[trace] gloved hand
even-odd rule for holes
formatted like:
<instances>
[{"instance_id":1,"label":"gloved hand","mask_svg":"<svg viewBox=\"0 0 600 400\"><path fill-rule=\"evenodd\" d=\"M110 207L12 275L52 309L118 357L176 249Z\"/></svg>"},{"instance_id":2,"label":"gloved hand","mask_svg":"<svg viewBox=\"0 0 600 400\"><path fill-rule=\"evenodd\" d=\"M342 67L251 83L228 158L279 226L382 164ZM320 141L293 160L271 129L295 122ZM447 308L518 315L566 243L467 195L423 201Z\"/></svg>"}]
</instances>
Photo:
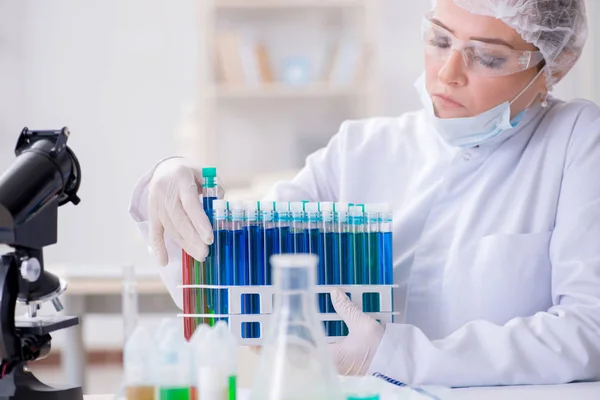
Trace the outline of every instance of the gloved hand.
<instances>
[{"instance_id":1,"label":"gloved hand","mask_svg":"<svg viewBox=\"0 0 600 400\"><path fill-rule=\"evenodd\" d=\"M202 174L201 169L195 168L186 160L182 158L173 158L164 161L157 166L150 181L149 188L148 208L150 229L150 245L154 255L161 266L166 266L168 262L168 255L164 239L165 234L171 238L183 249L198 261L203 261L208 254L208 247L213 241L213 232L211 224L204 211L200 197L201 193Z\"/></svg>"},{"instance_id":2,"label":"gloved hand","mask_svg":"<svg viewBox=\"0 0 600 400\"><path fill-rule=\"evenodd\" d=\"M349 334L339 342L331 345L331 350L333 354L334 360L340 374L348 376L361 376L367 373L373 359L384 335L384 328L381 324L371 317L365 314L348 298L344 292L339 289L334 289L331 294L332 302L335 310L348 326Z\"/></svg>"}]
</instances>

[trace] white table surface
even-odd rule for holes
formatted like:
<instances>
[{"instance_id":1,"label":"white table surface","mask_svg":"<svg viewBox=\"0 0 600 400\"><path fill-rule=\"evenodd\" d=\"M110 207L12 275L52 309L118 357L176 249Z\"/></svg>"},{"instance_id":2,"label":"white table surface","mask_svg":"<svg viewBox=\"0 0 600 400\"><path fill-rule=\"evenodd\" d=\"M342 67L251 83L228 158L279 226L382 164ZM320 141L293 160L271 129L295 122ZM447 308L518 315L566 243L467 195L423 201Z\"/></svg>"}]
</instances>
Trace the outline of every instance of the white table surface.
<instances>
[{"instance_id":1,"label":"white table surface","mask_svg":"<svg viewBox=\"0 0 600 400\"><path fill-rule=\"evenodd\" d=\"M491 387L479 388L457 389L449 391L441 400L546 400L600 400L600 382L597 383L581 383L565 385L549 386L530 386L508 387ZM84 397L85 400L114 400L114 395L89 395ZM247 399L248 392L244 391L237 399L242 400Z\"/></svg>"}]
</instances>

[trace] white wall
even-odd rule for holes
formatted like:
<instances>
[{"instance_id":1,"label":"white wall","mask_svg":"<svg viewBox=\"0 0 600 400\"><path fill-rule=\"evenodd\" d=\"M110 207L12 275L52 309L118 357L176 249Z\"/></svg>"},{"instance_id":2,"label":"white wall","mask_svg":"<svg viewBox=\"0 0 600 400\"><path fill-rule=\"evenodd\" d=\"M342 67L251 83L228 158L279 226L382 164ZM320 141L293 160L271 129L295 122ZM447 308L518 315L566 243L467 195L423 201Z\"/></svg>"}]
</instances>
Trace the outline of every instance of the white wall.
<instances>
[{"instance_id":1,"label":"white wall","mask_svg":"<svg viewBox=\"0 0 600 400\"><path fill-rule=\"evenodd\" d=\"M57 128L67 125L73 133L69 143L80 159L83 169L82 202L78 207L66 206L60 209L59 243L47 250L47 262L81 265L132 263L150 267L152 263L127 214L130 191L137 180L157 159L178 152L175 134L184 109L197 98L198 32L196 17L197 0L56 0L50 1L15 0L0 2L0 75L3 81L0 96L0 171L13 161L12 151L18 134L23 126L40 129ZM377 35L381 46L384 106L381 114L395 115L420 106L412 85L422 69L422 57L419 33L420 16L429 8L429 2L409 0L379 0L382 22ZM600 79L593 80L599 67L600 40L596 40L579 66L557 90L557 94L567 98L596 96L599 101ZM90 343L106 343L106 338L93 336L97 326L109 323L119 333L120 324L96 318L89 326ZM600 6L595 5L594 12L600 17Z\"/></svg>"},{"instance_id":2,"label":"white wall","mask_svg":"<svg viewBox=\"0 0 600 400\"><path fill-rule=\"evenodd\" d=\"M47 250L47 262L67 262L76 264L132 262L147 265L150 261L127 215L127 206L132 187L141 174L159 158L176 152L173 136L185 103L196 99L196 63L197 45L195 19L195 0L166 1L162 0L56 0L49 2L24 0L2 2L0 12L2 35L1 71L5 84L0 96L0 161L3 167L13 160L5 151L13 147L22 126L40 129L59 128L67 124L72 133L69 143L82 163L83 179L80 194L82 202L78 207L66 206L60 209L59 243Z\"/></svg>"},{"instance_id":3,"label":"white wall","mask_svg":"<svg viewBox=\"0 0 600 400\"><path fill-rule=\"evenodd\" d=\"M55 0L51 1L19 0L0 2L0 74L3 83L0 93L0 169L4 169L15 159L12 151L19 133L24 126L39 129L59 128L67 124L72 133L69 143L81 162L83 178L80 194L82 201L79 206L66 205L59 210L59 243L46 250L46 263L67 263L76 266L103 264L135 263L141 266L152 266L152 262L127 214L129 197L134 183L157 159L177 152L173 133L177 128L185 104L195 101L197 94L196 61L197 53L196 0ZM97 334L105 319L92 318L86 331L92 335L88 343L105 343L107 338ZM121 336L115 334L116 344Z\"/></svg>"}]
</instances>

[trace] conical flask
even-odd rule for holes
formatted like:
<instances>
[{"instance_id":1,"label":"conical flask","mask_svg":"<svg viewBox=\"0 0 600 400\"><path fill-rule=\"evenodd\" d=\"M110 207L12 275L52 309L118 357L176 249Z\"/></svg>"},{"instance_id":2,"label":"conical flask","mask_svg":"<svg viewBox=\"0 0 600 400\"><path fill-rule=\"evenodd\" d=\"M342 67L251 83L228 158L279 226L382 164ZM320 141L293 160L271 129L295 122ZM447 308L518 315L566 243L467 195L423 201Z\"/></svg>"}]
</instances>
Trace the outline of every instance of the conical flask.
<instances>
[{"instance_id":1,"label":"conical flask","mask_svg":"<svg viewBox=\"0 0 600 400\"><path fill-rule=\"evenodd\" d=\"M250 400L343 400L340 382L335 369L325 337L323 325L318 316L315 287L318 257L307 254L275 255L270 260L272 265L275 289L274 304L274 312L270 318L261 353L261 359Z\"/></svg>"}]
</instances>

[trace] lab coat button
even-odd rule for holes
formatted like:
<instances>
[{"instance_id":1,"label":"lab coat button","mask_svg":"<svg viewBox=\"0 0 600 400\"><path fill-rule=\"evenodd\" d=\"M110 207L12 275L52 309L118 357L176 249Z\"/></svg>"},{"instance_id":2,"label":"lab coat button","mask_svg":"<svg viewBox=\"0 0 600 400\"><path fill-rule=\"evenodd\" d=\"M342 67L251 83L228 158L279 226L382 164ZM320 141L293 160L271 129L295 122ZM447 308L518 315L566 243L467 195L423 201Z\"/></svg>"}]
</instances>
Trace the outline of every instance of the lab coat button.
<instances>
[{"instance_id":1,"label":"lab coat button","mask_svg":"<svg viewBox=\"0 0 600 400\"><path fill-rule=\"evenodd\" d=\"M464 159L462 160L468 161L470 160L472 156L471 153L465 153L462 158Z\"/></svg>"}]
</instances>

